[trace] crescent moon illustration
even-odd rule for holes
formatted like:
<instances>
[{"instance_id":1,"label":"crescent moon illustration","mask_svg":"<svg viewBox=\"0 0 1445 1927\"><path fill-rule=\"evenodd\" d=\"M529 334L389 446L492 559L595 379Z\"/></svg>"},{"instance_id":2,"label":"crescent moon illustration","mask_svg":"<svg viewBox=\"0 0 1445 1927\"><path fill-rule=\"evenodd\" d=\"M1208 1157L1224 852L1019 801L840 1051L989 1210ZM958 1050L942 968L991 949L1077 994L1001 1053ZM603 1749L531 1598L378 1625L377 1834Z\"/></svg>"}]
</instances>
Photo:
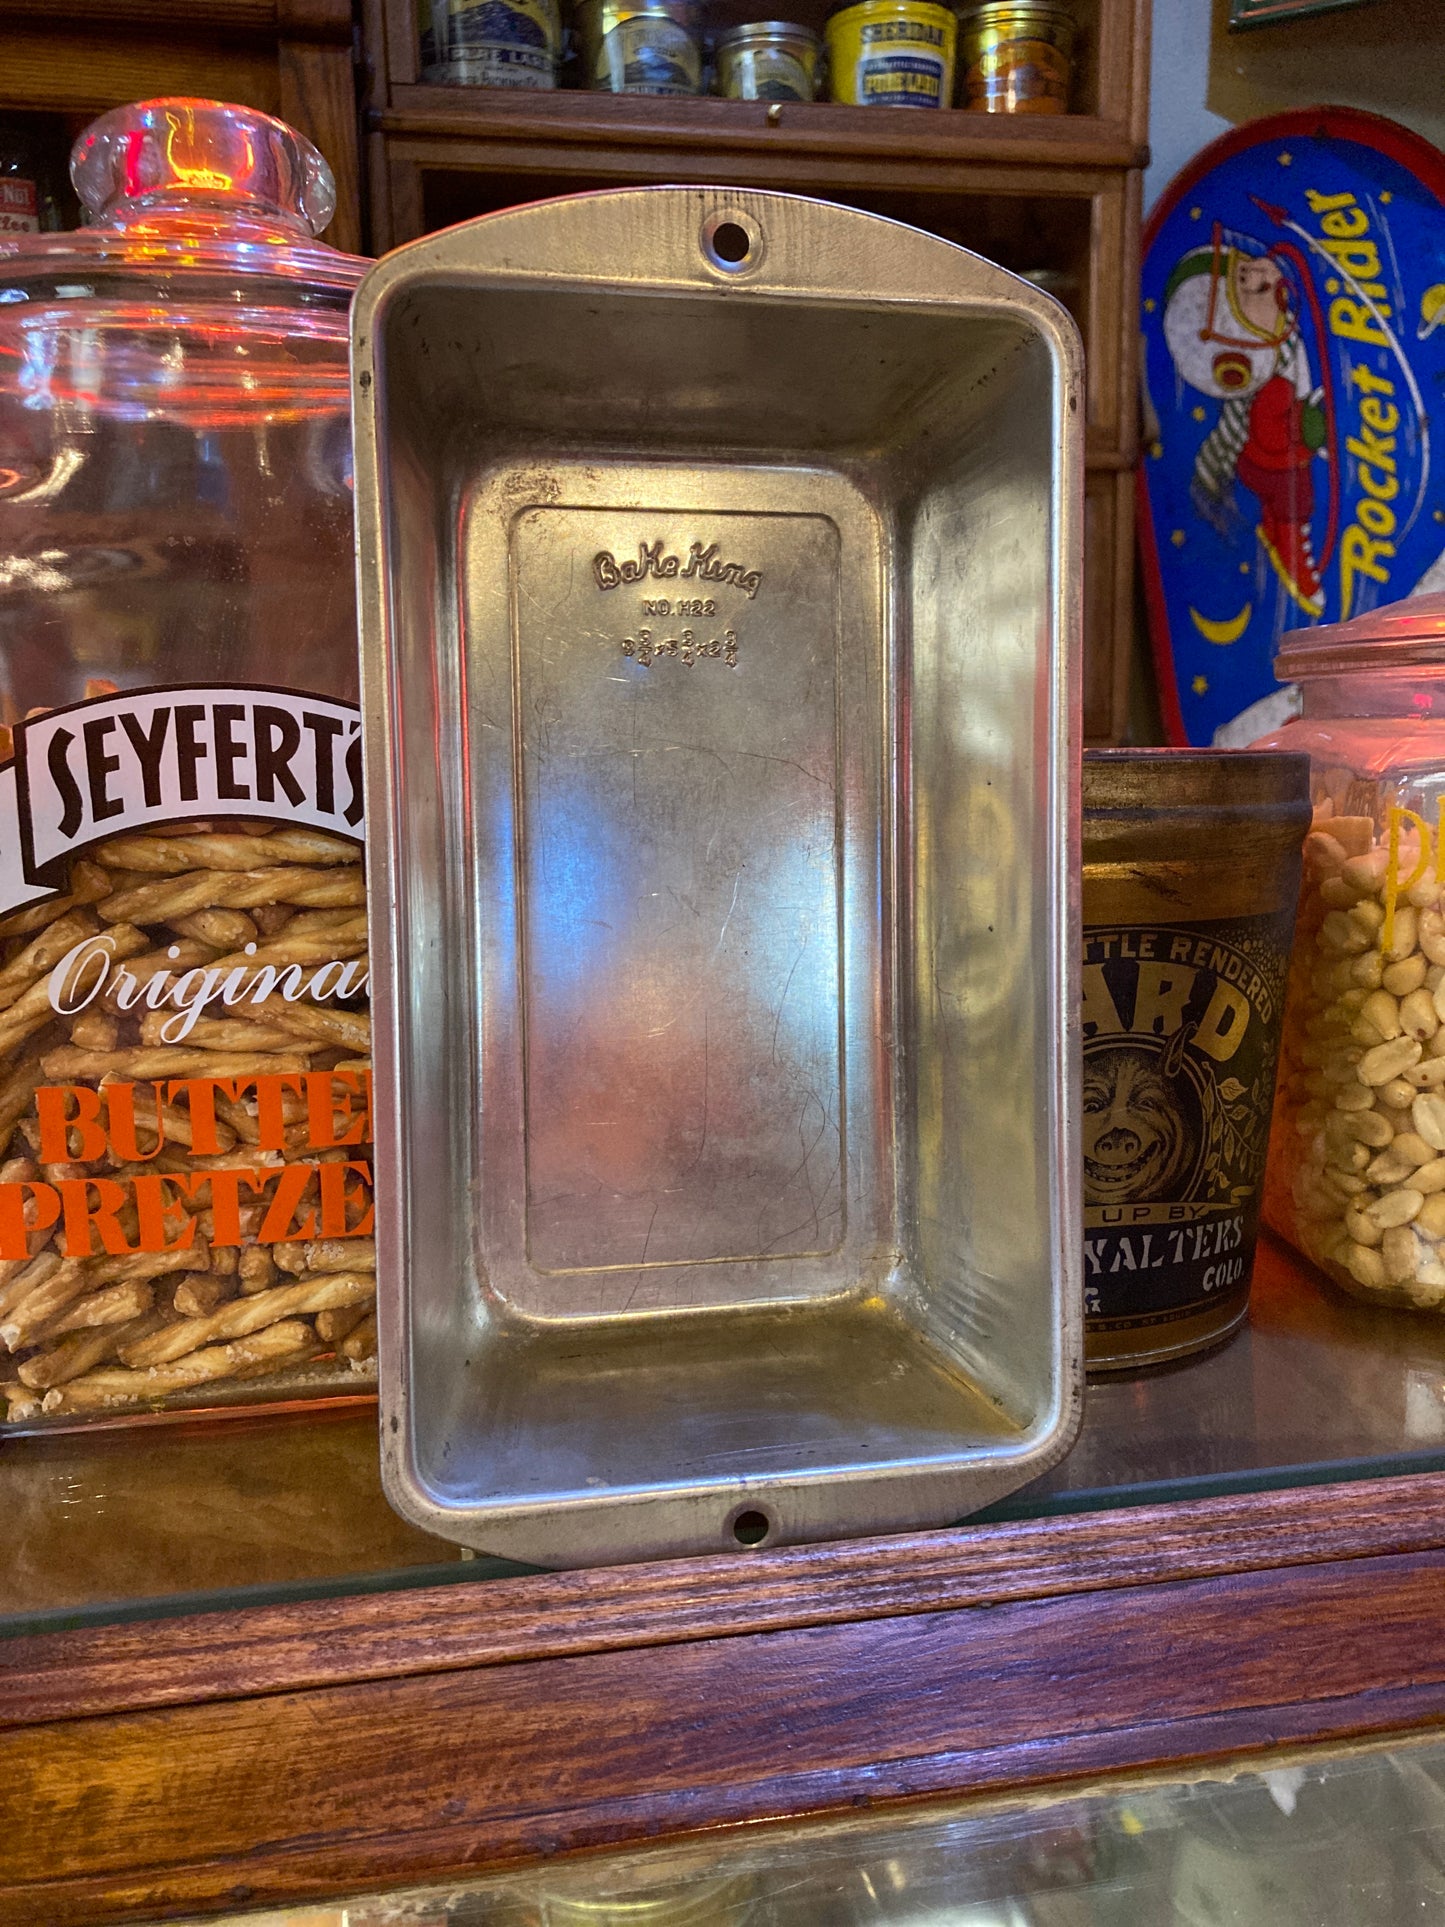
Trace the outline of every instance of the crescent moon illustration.
<instances>
[{"instance_id":1,"label":"crescent moon illustration","mask_svg":"<svg viewBox=\"0 0 1445 1927\"><path fill-rule=\"evenodd\" d=\"M1228 645L1237 641L1244 632L1252 616L1252 603L1247 602L1241 612L1232 619L1213 620L1203 616L1191 606L1189 610L1190 617L1199 633L1209 642L1218 645Z\"/></svg>"}]
</instances>

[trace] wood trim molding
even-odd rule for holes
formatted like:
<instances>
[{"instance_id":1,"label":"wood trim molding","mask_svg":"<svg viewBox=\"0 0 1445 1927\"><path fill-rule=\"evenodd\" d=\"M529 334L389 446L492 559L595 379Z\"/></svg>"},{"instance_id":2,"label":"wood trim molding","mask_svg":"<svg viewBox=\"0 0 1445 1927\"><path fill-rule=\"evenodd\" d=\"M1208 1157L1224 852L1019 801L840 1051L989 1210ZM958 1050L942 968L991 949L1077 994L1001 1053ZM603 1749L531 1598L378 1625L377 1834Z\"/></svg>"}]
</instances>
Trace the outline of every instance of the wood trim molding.
<instances>
[{"instance_id":1,"label":"wood trim molding","mask_svg":"<svg viewBox=\"0 0 1445 1927\"><path fill-rule=\"evenodd\" d=\"M300 38L279 40L276 50L280 116L317 144L330 165L336 185L336 213L324 236L327 244L351 253L363 252L361 176L355 75L350 49L323 45Z\"/></svg>"},{"instance_id":2,"label":"wood trim molding","mask_svg":"<svg viewBox=\"0 0 1445 1927\"><path fill-rule=\"evenodd\" d=\"M62 0L0 0L0 20L34 20L55 27L100 29L112 35L129 37L142 32L162 33L181 28L189 36L273 39L281 36L351 45L352 19L350 0Z\"/></svg>"},{"instance_id":3,"label":"wood trim molding","mask_svg":"<svg viewBox=\"0 0 1445 1927\"><path fill-rule=\"evenodd\" d=\"M388 105L375 116L381 130L389 135L466 141L620 145L711 153L734 148L772 157L803 153L891 156L966 164L1114 170L1142 166L1148 152L1123 123L1079 115L1009 117L962 113L927 116L927 127L914 126L914 116L901 117L832 103L787 104L776 121L768 120L767 104L703 97L681 99L647 98L574 90L515 92L402 83L393 73Z\"/></svg>"},{"instance_id":4,"label":"wood trim molding","mask_svg":"<svg viewBox=\"0 0 1445 1927\"><path fill-rule=\"evenodd\" d=\"M935 1796L1029 1788L1080 1776L1445 1724L1445 1550L1037 1596L769 1632L724 1632L660 1648L637 1646L17 1729L0 1737L0 1772L19 1824L0 1830L0 1927L69 1927L290 1902L463 1874L563 1852Z\"/></svg>"},{"instance_id":5,"label":"wood trim molding","mask_svg":"<svg viewBox=\"0 0 1445 1927\"><path fill-rule=\"evenodd\" d=\"M0 1728L319 1688L883 1619L900 1619L1294 1567L1445 1550L1445 1475L1425 1474L816 1546L467 1583L85 1628L0 1641Z\"/></svg>"}]
</instances>

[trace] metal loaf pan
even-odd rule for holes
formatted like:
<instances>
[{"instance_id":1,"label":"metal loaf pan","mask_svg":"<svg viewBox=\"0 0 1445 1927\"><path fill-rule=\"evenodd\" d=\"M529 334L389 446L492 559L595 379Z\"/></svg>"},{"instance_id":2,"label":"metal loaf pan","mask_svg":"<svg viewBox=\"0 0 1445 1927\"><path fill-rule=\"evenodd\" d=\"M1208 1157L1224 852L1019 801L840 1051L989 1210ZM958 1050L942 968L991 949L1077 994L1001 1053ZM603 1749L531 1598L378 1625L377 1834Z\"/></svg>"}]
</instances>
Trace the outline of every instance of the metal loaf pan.
<instances>
[{"instance_id":1,"label":"metal loaf pan","mask_svg":"<svg viewBox=\"0 0 1445 1927\"><path fill-rule=\"evenodd\" d=\"M557 1567L938 1525L996 1498L1051 1464L1073 1435L1080 1389L1074 1064L1077 827L1070 759L1079 596L1082 370L1076 330L1049 298L961 249L881 218L789 196L659 187L578 197L497 214L404 247L370 272L354 309L354 390L373 919L384 1477L394 1505L423 1527L478 1549Z\"/></svg>"}]
</instances>

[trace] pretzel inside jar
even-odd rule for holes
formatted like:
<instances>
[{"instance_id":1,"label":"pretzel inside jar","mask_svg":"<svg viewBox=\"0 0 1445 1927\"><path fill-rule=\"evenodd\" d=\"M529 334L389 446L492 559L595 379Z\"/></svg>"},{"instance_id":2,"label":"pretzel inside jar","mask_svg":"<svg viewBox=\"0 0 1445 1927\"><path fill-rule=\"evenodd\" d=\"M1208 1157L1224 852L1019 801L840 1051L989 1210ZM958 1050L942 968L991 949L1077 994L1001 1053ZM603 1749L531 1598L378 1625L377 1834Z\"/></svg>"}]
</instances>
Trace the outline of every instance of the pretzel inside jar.
<instances>
[{"instance_id":1,"label":"pretzel inside jar","mask_svg":"<svg viewBox=\"0 0 1445 1927\"><path fill-rule=\"evenodd\" d=\"M73 860L62 892L0 918L0 1382L10 1421L123 1411L167 1398L204 1399L218 1382L275 1376L328 1356L349 1373L375 1370L375 1266L371 1189L371 1081L364 873L360 842L321 830L248 820L201 820L118 835Z\"/></svg>"}]
</instances>

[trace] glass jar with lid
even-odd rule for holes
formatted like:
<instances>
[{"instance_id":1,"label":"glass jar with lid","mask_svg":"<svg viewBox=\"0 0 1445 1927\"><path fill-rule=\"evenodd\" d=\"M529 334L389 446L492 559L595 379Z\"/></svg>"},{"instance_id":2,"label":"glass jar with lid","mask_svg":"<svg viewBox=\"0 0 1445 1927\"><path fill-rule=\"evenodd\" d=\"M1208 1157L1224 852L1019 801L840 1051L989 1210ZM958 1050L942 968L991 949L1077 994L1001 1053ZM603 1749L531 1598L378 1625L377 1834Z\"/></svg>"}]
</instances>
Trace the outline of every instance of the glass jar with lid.
<instances>
[{"instance_id":1,"label":"glass jar with lid","mask_svg":"<svg viewBox=\"0 0 1445 1927\"><path fill-rule=\"evenodd\" d=\"M312 145L269 116L211 101L160 100L107 113L76 142L71 172L91 224L76 233L0 238L0 1192L0 1388L11 1423L61 1423L359 1387L374 1350L370 1175L370 1081L347 359L348 302L366 263L316 243L335 203L330 171Z\"/></svg>"},{"instance_id":2,"label":"glass jar with lid","mask_svg":"<svg viewBox=\"0 0 1445 1927\"><path fill-rule=\"evenodd\" d=\"M1302 711L1264 744L1310 753L1314 807L1288 997L1265 1205L1265 1218L1345 1291L1374 1303L1445 1312L1445 734L1445 595L1426 595L1367 612L1341 624L1299 630L1284 637L1276 673L1301 691Z\"/></svg>"}]
</instances>

